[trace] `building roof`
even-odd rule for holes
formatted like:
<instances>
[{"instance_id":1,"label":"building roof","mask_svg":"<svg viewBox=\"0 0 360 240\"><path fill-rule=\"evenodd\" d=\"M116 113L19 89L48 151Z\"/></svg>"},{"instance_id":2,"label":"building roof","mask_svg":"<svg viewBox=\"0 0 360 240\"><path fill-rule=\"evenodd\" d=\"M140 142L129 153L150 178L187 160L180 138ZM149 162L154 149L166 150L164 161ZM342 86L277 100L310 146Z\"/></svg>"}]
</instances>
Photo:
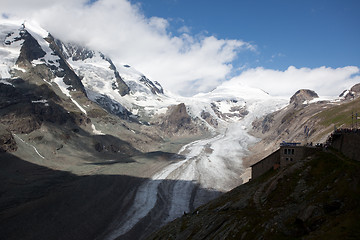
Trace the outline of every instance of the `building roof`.
<instances>
[{"instance_id":1,"label":"building roof","mask_svg":"<svg viewBox=\"0 0 360 240\"><path fill-rule=\"evenodd\" d=\"M292 142L288 142L282 141L284 142L280 143L280 146L297 146L301 144L302 143Z\"/></svg>"}]
</instances>

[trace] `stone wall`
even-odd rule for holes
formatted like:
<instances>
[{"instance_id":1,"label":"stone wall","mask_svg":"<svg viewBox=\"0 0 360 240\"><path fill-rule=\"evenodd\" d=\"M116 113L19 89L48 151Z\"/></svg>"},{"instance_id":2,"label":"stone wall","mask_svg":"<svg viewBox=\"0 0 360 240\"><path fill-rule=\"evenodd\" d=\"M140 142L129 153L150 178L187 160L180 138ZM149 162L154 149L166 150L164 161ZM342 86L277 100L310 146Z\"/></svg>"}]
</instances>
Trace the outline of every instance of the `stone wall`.
<instances>
[{"instance_id":1,"label":"stone wall","mask_svg":"<svg viewBox=\"0 0 360 240\"><path fill-rule=\"evenodd\" d=\"M314 154L319 151L322 151L322 148L318 147L300 146L281 146L279 149L260 161L251 166L252 170L252 180L260 176L274 167L275 170L278 166L283 167L293 162L299 161L309 156Z\"/></svg>"},{"instance_id":2,"label":"stone wall","mask_svg":"<svg viewBox=\"0 0 360 240\"><path fill-rule=\"evenodd\" d=\"M274 167L275 164L279 164L280 154L280 150L277 150L262 160L258 162L251 166L252 170L252 179L254 179L260 176L269 170Z\"/></svg>"},{"instance_id":3,"label":"stone wall","mask_svg":"<svg viewBox=\"0 0 360 240\"><path fill-rule=\"evenodd\" d=\"M322 150L323 149L318 147L300 146L281 146L280 151L280 166L285 166L293 162L301 160L317 152Z\"/></svg>"},{"instance_id":4,"label":"stone wall","mask_svg":"<svg viewBox=\"0 0 360 240\"><path fill-rule=\"evenodd\" d=\"M357 132L353 133L347 133L335 134L333 135L333 139L331 145L333 147L341 152L346 156L354 160L360 161L360 132Z\"/></svg>"}]
</instances>

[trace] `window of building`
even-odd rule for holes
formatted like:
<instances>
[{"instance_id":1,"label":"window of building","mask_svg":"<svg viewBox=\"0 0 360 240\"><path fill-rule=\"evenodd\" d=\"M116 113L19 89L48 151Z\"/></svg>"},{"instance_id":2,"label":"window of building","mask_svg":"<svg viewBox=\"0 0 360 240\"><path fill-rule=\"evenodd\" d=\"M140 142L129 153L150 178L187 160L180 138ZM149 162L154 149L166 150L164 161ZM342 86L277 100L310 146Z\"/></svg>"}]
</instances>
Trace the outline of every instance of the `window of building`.
<instances>
[{"instance_id":1,"label":"window of building","mask_svg":"<svg viewBox=\"0 0 360 240\"><path fill-rule=\"evenodd\" d=\"M294 155L295 153L295 149L289 149L285 148L284 150L284 154L287 155Z\"/></svg>"}]
</instances>

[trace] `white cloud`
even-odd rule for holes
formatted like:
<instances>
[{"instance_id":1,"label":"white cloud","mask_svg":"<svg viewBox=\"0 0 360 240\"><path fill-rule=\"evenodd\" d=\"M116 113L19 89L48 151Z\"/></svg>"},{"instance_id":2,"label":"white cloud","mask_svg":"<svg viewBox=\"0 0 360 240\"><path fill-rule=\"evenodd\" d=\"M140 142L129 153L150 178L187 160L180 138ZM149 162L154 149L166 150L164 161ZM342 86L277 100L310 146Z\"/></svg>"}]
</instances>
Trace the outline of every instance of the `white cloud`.
<instances>
[{"instance_id":1,"label":"white cloud","mask_svg":"<svg viewBox=\"0 0 360 240\"><path fill-rule=\"evenodd\" d=\"M298 89L310 89L316 91L319 96L325 96L336 97L344 90L348 89L360 81L360 69L355 66L351 66L340 68L321 67L312 69L308 68L297 68L291 65L287 70L283 71L267 69L260 67L253 69L246 70L238 76L224 83L226 86L230 86L240 84L245 84L250 86L259 88L267 92L271 95L278 96L282 96L288 98L292 96Z\"/></svg>"},{"instance_id":2,"label":"white cloud","mask_svg":"<svg viewBox=\"0 0 360 240\"><path fill-rule=\"evenodd\" d=\"M191 32L190 28L187 26L183 26L179 28L178 31L180 33L186 33L187 34Z\"/></svg>"},{"instance_id":3,"label":"white cloud","mask_svg":"<svg viewBox=\"0 0 360 240\"><path fill-rule=\"evenodd\" d=\"M258 87L274 95L289 97L299 89L304 88L313 89L323 96L336 96L344 89L348 88L360 81L359 67L329 68L323 67L312 69L290 67L284 71L259 68L245 70L237 77L227 82L228 77L233 76L237 69L233 69L232 63L239 55L239 51L251 51L257 53L256 46L240 40L219 39L210 35L206 31L196 34L191 34L187 26L180 28L177 36L169 32L169 27L171 20L155 17L147 18L142 14L140 5L133 5L127 0L100 0L88 5L89 0L17 0L2 0L0 14L11 17L16 16L35 20L56 37L66 41L74 41L103 52L111 57L115 63L132 65L152 80L158 81L168 90L185 95L190 95L211 90L222 82L227 81L223 84L236 84L240 81L254 87ZM272 58L282 57L284 54L275 54Z\"/></svg>"},{"instance_id":4,"label":"white cloud","mask_svg":"<svg viewBox=\"0 0 360 240\"><path fill-rule=\"evenodd\" d=\"M207 91L218 85L232 70L231 62L236 58L238 51L246 49L250 51L254 50L254 46L240 40L226 40L202 34L190 35L187 27L184 26L179 36L174 36L168 31L169 21L165 19L157 17L146 18L142 13L138 5L132 5L126 0L100 0L90 5L84 0L69 0L59 1L39 0L31 1L23 0L14 2L6 0L4 5L5 13L33 19L55 36L66 41L73 41L81 43L101 51L110 56L115 63L131 65L147 75L150 79L158 81L167 89L181 94L190 95L202 91Z\"/></svg>"}]
</instances>

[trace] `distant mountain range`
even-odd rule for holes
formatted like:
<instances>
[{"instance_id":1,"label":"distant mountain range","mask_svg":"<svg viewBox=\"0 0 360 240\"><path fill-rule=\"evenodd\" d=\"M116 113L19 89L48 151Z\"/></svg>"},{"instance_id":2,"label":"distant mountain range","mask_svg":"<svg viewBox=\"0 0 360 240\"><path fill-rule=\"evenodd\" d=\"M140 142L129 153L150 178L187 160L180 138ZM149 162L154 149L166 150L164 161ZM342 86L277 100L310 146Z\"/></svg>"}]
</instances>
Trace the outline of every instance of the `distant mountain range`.
<instances>
[{"instance_id":1,"label":"distant mountain range","mask_svg":"<svg viewBox=\"0 0 360 240\"><path fill-rule=\"evenodd\" d=\"M76 43L66 43L56 38L44 29L30 22L0 21L0 152L2 175L0 190L0 225L8 228L0 230L0 234L6 238L50 239L113 238L131 239L143 237L169 221L195 208L246 181L250 178L248 166L275 149L282 140L307 142L323 141L335 126L349 125L348 114L359 111L359 85L344 91L338 99L330 101L320 100L315 92L308 90L299 90L290 100L274 97L261 90L240 84L230 86L223 84L210 92L188 97L178 96L162 88L161 84L148 78L132 66L118 64L102 53ZM50 223L48 228L40 226L46 225L49 217L59 220L59 225ZM105 213L100 220L91 214L94 208L97 214ZM20 231L14 231L17 222L22 225ZM141 189L153 189L145 194ZM38 211L39 217L31 216ZM76 221L83 222L74 227ZM47 211L39 211L43 206Z\"/></svg>"}]
</instances>

